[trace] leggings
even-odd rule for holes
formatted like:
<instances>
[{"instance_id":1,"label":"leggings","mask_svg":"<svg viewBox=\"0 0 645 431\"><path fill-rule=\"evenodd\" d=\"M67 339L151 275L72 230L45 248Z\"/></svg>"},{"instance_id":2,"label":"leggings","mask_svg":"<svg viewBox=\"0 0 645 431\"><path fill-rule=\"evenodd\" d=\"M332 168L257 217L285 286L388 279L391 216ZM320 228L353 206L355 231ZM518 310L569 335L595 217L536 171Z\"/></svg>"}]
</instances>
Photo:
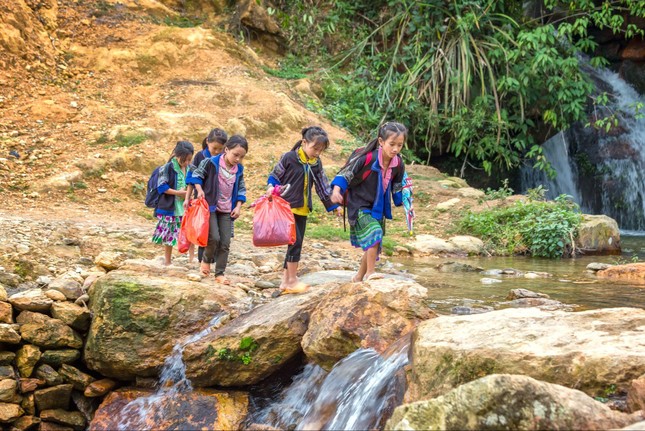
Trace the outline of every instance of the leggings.
<instances>
[{"instance_id":1,"label":"leggings","mask_svg":"<svg viewBox=\"0 0 645 431\"><path fill-rule=\"evenodd\" d=\"M215 276L223 274L226 268L227 264L231 240L231 235L232 231L231 227L232 221L230 213L214 212L210 214L209 223L209 232L208 245L204 248L203 259L204 263L215 263Z\"/></svg>"},{"instance_id":2,"label":"leggings","mask_svg":"<svg viewBox=\"0 0 645 431\"><path fill-rule=\"evenodd\" d=\"M307 216L303 216L294 214L295 219L296 231L296 240L294 244L288 246L283 267L286 268L287 262L299 262L301 254L302 247L307 221Z\"/></svg>"}]
</instances>

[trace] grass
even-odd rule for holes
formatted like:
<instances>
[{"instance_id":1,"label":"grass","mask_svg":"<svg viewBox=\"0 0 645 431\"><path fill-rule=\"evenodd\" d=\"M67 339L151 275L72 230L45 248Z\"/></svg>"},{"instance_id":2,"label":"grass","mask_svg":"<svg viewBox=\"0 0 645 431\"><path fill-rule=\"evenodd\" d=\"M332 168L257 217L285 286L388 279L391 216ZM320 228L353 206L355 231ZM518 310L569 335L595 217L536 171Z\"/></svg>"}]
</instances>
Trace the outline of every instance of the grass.
<instances>
[{"instance_id":1,"label":"grass","mask_svg":"<svg viewBox=\"0 0 645 431\"><path fill-rule=\"evenodd\" d=\"M119 132L113 140L110 139L106 133L101 134L95 141L89 144L93 146L103 146L106 148L124 148L138 145L149 138L144 133L136 132L131 132L125 133Z\"/></svg>"}]
</instances>

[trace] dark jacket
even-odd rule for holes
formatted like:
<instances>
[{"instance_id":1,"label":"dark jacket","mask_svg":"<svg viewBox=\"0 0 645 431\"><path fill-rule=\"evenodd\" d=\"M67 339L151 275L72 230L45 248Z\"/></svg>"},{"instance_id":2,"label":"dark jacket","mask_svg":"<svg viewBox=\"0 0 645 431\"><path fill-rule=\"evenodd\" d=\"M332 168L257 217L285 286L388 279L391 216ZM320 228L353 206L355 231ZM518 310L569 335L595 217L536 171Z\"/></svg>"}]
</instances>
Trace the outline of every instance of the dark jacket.
<instances>
[{"instance_id":1,"label":"dark jacket","mask_svg":"<svg viewBox=\"0 0 645 431\"><path fill-rule=\"evenodd\" d=\"M203 160L212 156L207 147L197 153L194 157L192 162L189 166L187 171L186 180L186 184L190 184L189 180L192 176L192 171L196 170L197 168Z\"/></svg>"},{"instance_id":2,"label":"dark jacket","mask_svg":"<svg viewBox=\"0 0 645 431\"><path fill-rule=\"evenodd\" d=\"M167 190L172 189L177 190L177 175L173 167L172 161L170 161L160 168L158 180L157 190L159 194L159 201L155 211L155 215L167 215L171 216L174 215L175 201L176 196L165 193Z\"/></svg>"},{"instance_id":3,"label":"dark jacket","mask_svg":"<svg viewBox=\"0 0 645 431\"><path fill-rule=\"evenodd\" d=\"M346 203L350 224L354 225L358 217L359 212L369 212L377 221L385 217L392 220L391 205L391 198L396 206L402 206L402 183L405 170L402 160L399 155L399 165L393 169L391 179L386 190L383 189L382 178L382 171L378 159L378 150L373 150L372 155L373 161L369 167L365 166L366 155L361 156L342 169L333 180L331 185L340 187L342 194L347 190ZM371 169L372 173L363 180L363 173L367 169Z\"/></svg>"},{"instance_id":4,"label":"dark jacket","mask_svg":"<svg viewBox=\"0 0 645 431\"><path fill-rule=\"evenodd\" d=\"M221 157L224 153L214 156L203 160L197 168L192 173L190 180L190 184L200 184L204 192L206 200L209 204L210 212L216 212L216 208L218 196L219 182L219 162ZM243 174L244 168L242 164L238 164L238 169L232 193L231 212L238 202L246 203L246 189Z\"/></svg>"},{"instance_id":5,"label":"dark jacket","mask_svg":"<svg viewBox=\"0 0 645 431\"><path fill-rule=\"evenodd\" d=\"M319 197L328 212L338 207L338 205L331 202L331 188L320 159L313 165L309 165L301 162L296 149L283 154L271 173L268 179L268 184L273 186L290 184L289 189L281 197L288 201L292 208L299 208L304 206L304 186L305 174L308 175L308 199L307 206L312 211L312 197L311 188L313 184Z\"/></svg>"}]
</instances>

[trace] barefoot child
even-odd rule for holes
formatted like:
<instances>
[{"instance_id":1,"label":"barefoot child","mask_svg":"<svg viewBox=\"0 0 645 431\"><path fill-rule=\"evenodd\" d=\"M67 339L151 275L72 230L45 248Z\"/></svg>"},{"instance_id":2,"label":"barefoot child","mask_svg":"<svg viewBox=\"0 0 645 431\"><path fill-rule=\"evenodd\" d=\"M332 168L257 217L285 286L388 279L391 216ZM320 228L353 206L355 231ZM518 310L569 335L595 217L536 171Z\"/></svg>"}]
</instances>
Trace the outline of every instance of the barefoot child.
<instances>
[{"instance_id":1,"label":"barefoot child","mask_svg":"<svg viewBox=\"0 0 645 431\"><path fill-rule=\"evenodd\" d=\"M232 231L231 226L232 220L239 217L242 203L246 202L246 190L243 175L244 168L241 163L248 150L248 144L245 138L239 135L233 135L226 142L223 153L203 160L196 170L192 172L191 182L197 191L197 197L205 197L210 209L208 245L204 249L203 259L200 265L200 269L203 276L209 276L211 264L215 261L215 279L218 283L230 284L230 282L224 275L228 259Z\"/></svg>"},{"instance_id":2,"label":"barefoot child","mask_svg":"<svg viewBox=\"0 0 645 431\"><path fill-rule=\"evenodd\" d=\"M186 210L194 194L194 189L191 183L192 171L194 171L204 159L214 156L221 153L228 138L228 137L225 131L219 128L213 128L202 142L202 151L198 152L194 157L192 163L189 167L188 173L186 178L187 186L187 197L184 202L184 210ZM189 262L192 263L194 256L194 244L190 244L188 252L189 254ZM198 262L202 262L204 247L198 247Z\"/></svg>"},{"instance_id":3,"label":"barefoot child","mask_svg":"<svg viewBox=\"0 0 645 431\"><path fill-rule=\"evenodd\" d=\"M164 264L167 266L171 264L172 247L176 245L184 209L183 202L186 195L186 170L194 151L193 145L187 141L178 141L169 161L160 168L157 190L160 196L155 212L158 222L151 242L164 245Z\"/></svg>"},{"instance_id":4,"label":"barefoot child","mask_svg":"<svg viewBox=\"0 0 645 431\"><path fill-rule=\"evenodd\" d=\"M302 129L302 137L289 152L283 154L269 176L267 194L271 193L276 186L290 185L281 195L291 206L296 222L296 242L292 245L288 246L284 263L284 271L280 290L276 292L276 296L282 293L295 293L305 291L308 286L298 282L297 273L306 226L308 214L312 211L312 185L315 185L316 192L327 210L330 211L340 207L331 201L331 190L319 156L329 145L329 140L327 134L322 128L315 126Z\"/></svg>"},{"instance_id":5,"label":"barefoot child","mask_svg":"<svg viewBox=\"0 0 645 431\"><path fill-rule=\"evenodd\" d=\"M348 192L346 205L350 227L350 239L353 246L362 248L364 252L358 272L352 279L353 283L367 279L382 278L382 275L375 272L375 266L378 259L385 230L385 218L392 219L391 206L391 198L396 206L402 205L402 182L405 169L400 154L407 138L407 128L400 123L388 122L379 128L378 137L352 157L332 181L333 190L332 201L336 203L343 203L343 193Z\"/></svg>"}]
</instances>

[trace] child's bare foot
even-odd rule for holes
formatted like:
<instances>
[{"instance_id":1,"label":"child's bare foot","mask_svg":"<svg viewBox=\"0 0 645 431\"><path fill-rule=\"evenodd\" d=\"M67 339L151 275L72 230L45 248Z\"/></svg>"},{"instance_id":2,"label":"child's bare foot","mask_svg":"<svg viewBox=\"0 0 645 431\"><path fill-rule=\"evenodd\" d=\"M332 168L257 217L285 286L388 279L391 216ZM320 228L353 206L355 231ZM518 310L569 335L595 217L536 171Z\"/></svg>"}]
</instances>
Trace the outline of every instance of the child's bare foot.
<instances>
[{"instance_id":1,"label":"child's bare foot","mask_svg":"<svg viewBox=\"0 0 645 431\"><path fill-rule=\"evenodd\" d=\"M351 282L354 283L362 282L363 278L363 276L360 276L358 273L351 277Z\"/></svg>"},{"instance_id":2,"label":"child's bare foot","mask_svg":"<svg viewBox=\"0 0 645 431\"><path fill-rule=\"evenodd\" d=\"M284 294L294 294L303 293L308 291L310 286L305 283L301 282L297 282L293 284L286 287L280 287L277 291L273 292L272 297L277 297Z\"/></svg>"},{"instance_id":3,"label":"child's bare foot","mask_svg":"<svg viewBox=\"0 0 645 431\"><path fill-rule=\"evenodd\" d=\"M201 262L200 267L200 272L203 277L208 277L210 274L210 264L203 262Z\"/></svg>"},{"instance_id":4,"label":"child's bare foot","mask_svg":"<svg viewBox=\"0 0 645 431\"><path fill-rule=\"evenodd\" d=\"M215 277L215 281L220 284L229 285L231 284L230 280L227 279L224 275L220 274Z\"/></svg>"}]
</instances>

